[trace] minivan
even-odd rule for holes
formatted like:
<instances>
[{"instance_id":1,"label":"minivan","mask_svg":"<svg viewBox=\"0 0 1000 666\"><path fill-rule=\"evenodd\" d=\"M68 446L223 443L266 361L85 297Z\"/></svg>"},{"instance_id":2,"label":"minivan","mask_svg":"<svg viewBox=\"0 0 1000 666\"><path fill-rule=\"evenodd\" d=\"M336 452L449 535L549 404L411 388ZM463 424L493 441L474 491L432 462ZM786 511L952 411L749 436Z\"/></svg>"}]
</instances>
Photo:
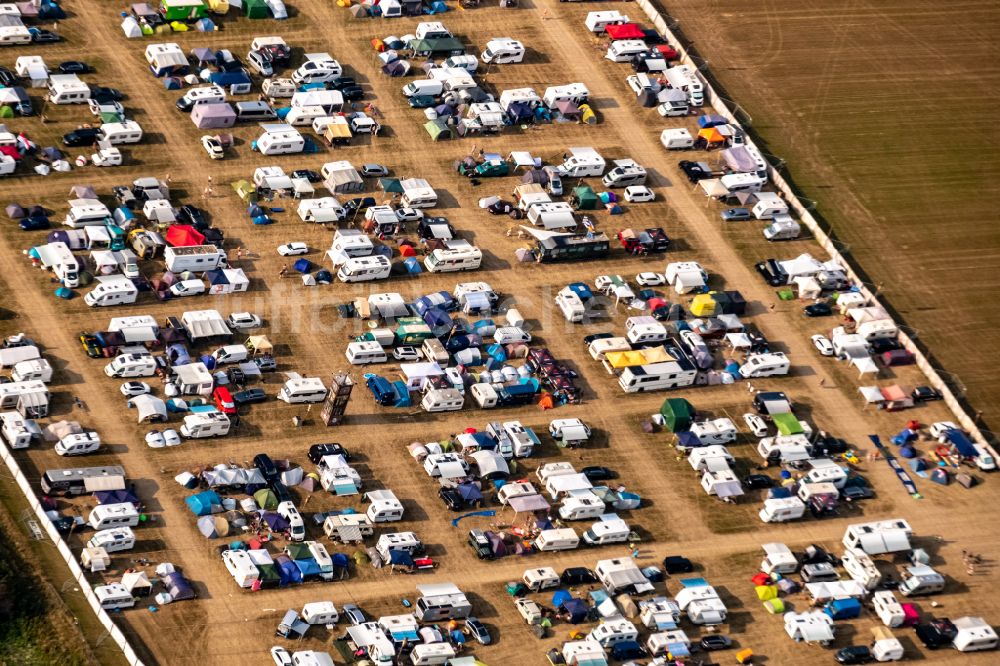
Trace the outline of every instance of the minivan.
<instances>
[{"instance_id":1,"label":"minivan","mask_svg":"<svg viewBox=\"0 0 1000 666\"><path fill-rule=\"evenodd\" d=\"M213 392L213 401L217 409L227 415L232 415L237 413L236 405L231 393L227 387L223 386L217 386Z\"/></svg>"},{"instance_id":2,"label":"minivan","mask_svg":"<svg viewBox=\"0 0 1000 666\"><path fill-rule=\"evenodd\" d=\"M260 101L251 101L247 102L236 102L235 109L238 120L251 121L271 120L277 117L275 110L266 102Z\"/></svg>"},{"instance_id":3,"label":"minivan","mask_svg":"<svg viewBox=\"0 0 1000 666\"><path fill-rule=\"evenodd\" d=\"M835 568L829 562L821 562L813 564L807 564L802 567L801 574L802 580L807 583L830 582L838 581L840 578Z\"/></svg>"}]
</instances>

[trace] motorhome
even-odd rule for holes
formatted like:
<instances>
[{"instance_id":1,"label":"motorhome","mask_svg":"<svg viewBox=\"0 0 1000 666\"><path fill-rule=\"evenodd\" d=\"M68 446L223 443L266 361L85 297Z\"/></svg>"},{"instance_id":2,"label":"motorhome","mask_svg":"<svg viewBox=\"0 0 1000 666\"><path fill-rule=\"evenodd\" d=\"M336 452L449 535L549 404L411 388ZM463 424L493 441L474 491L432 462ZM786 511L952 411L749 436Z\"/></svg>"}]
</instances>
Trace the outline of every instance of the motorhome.
<instances>
[{"instance_id":1,"label":"motorhome","mask_svg":"<svg viewBox=\"0 0 1000 666\"><path fill-rule=\"evenodd\" d=\"M576 549L579 545L579 537L573 528L560 528L554 529L542 530L532 543L537 550L545 552Z\"/></svg>"},{"instance_id":2,"label":"motorhome","mask_svg":"<svg viewBox=\"0 0 1000 666\"><path fill-rule=\"evenodd\" d=\"M190 112L196 105L205 104L224 103L226 100L226 94L223 88L217 85L193 88L187 91L176 103L176 107L180 110L186 112Z\"/></svg>"},{"instance_id":3,"label":"motorhome","mask_svg":"<svg viewBox=\"0 0 1000 666\"><path fill-rule=\"evenodd\" d=\"M509 38L496 38L488 41L485 48L480 57L483 62L489 64L506 64L519 63L523 61L525 54L525 48L522 42Z\"/></svg>"},{"instance_id":4,"label":"motorhome","mask_svg":"<svg viewBox=\"0 0 1000 666\"><path fill-rule=\"evenodd\" d=\"M11 449L15 450L28 448L33 438L42 434L39 426L32 419L26 419L17 411L0 412L0 434L2 434L3 440Z\"/></svg>"},{"instance_id":5,"label":"motorhome","mask_svg":"<svg viewBox=\"0 0 1000 666\"><path fill-rule=\"evenodd\" d=\"M13 367L11 374L11 379L15 382L23 382L37 380L48 384L52 379L53 372L51 364L47 359L41 358L37 358L18 362Z\"/></svg>"},{"instance_id":6,"label":"motorhome","mask_svg":"<svg viewBox=\"0 0 1000 666\"><path fill-rule=\"evenodd\" d=\"M672 88L684 91L688 96L688 100L691 106L699 107L703 105L705 101L705 86L697 72L689 65L677 65L666 70L664 73L668 84Z\"/></svg>"},{"instance_id":7,"label":"motorhome","mask_svg":"<svg viewBox=\"0 0 1000 666\"><path fill-rule=\"evenodd\" d=\"M881 584L882 576L878 570L873 559L864 551L849 548L845 550L842 559L842 566L851 578L859 583L867 590L874 590Z\"/></svg>"},{"instance_id":8,"label":"motorhome","mask_svg":"<svg viewBox=\"0 0 1000 666\"><path fill-rule=\"evenodd\" d=\"M583 541L588 545L603 545L628 541L632 532L626 521L613 514L600 515L600 519L582 534Z\"/></svg>"},{"instance_id":9,"label":"motorhome","mask_svg":"<svg viewBox=\"0 0 1000 666\"><path fill-rule=\"evenodd\" d=\"M221 411L211 411L185 415L184 421L179 430L182 437L187 438L202 438L226 436L229 432L231 424L229 417Z\"/></svg>"},{"instance_id":10,"label":"motorhome","mask_svg":"<svg viewBox=\"0 0 1000 666\"><path fill-rule=\"evenodd\" d=\"M140 516L136 507L130 503L99 504L92 510L88 518L88 525L96 530L120 527L136 527L140 521Z\"/></svg>"},{"instance_id":11,"label":"motorhome","mask_svg":"<svg viewBox=\"0 0 1000 666\"><path fill-rule=\"evenodd\" d=\"M387 279L391 272L391 263L389 259L381 255L351 258L338 268L337 277L343 282L360 282Z\"/></svg>"},{"instance_id":12,"label":"motorhome","mask_svg":"<svg viewBox=\"0 0 1000 666\"><path fill-rule=\"evenodd\" d=\"M646 169L631 159L613 160L611 169L603 177L602 182L605 187L612 188L622 188L635 185L641 185L645 183L647 176Z\"/></svg>"},{"instance_id":13,"label":"motorhome","mask_svg":"<svg viewBox=\"0 0 1000 666\"><path fill-rule=\"evenodd\" d=\"M292 541L297 542L305 541L305 528L303 519L292 501L284 501L279 503L276 512L289 523L289 532Z\"/></svg>"},{"instance_id":14,"label":"motorhome","mask_svg":"<svg viewBox=\"0 0 1000 666\"><path fill-rule=\"evenodd\" d=\"M619 386L627 393L642 392L684 387L693 385L697 376L697 371L693 364L685 359L635 366L626 367L619 377Z\"/></svg>"},{"instance_id":15,"label":"motorhome","mask_svg":"<svg viewBox=\"0 0 1000 666\"><path fill-rule=\"evenodd\" d=\"M482 261L482 251L477 247L476 246L454 247L434 250L424 259L424 265L429 272L449 272L478 269Z\"/></svg>"},{"instance_id":16,"label":"motorhome","mask_svg":"<svg viewBox=\"0 0 1000 666\"><path fill-rule=\"evenodd\" d=\"M228 266L226 252L214 245L176 246L167 246L164 250L164 259L167 270L177 274L188 271L200 273L221 268Z\"/></svg>"},{"instance_id":17,"label":"motorhome","mask_svg":"<svg viewBox=\"0 0 1000 666\"><path fill-rule=\"evenodd\" d=\"M739 369L740 375L745 379L787 375L790 368L790 361L783 352L766 352L768 353L752 354L747 357L746 361Z\"/></svg>"},{"instance_id":18,"label":"motorhome","mask_svg":"<svg viewBox=\"0 0 1000 666\"><path fill-rule=\"evenodd\" d=\"M37 256L42 267L52 271L59 280L67 287L74 288L80 286L80 263L65 242L54 242L33 248L32 252Z\"/></svg>"},{"instance_id":19,"label":"motorhome","mask_svg":"<svg viewBox=\"0 0 1000 666\"><path fill-rule=\"evenodd\" d=\"M73 433L69 434L62 438L55 444L54 451L61 456L70 456L81 455L94 452L100 449L101 444L101 440L97 432L89 431L91 432Z\"/></svg>"},{"instance_id":20,"label":"motorhome","mask_svg":"<svg viewBox=\"0 0 1000 666\"><path fill-rule=\"evenodd\" d=\"M326 398L328 391L322 380L314 377L306 378L296 376L287 380L279 391L277 398L289 404L312 403L322 402Z\"/></svg>"},{"instance_id":21,"label":"motorhome","mask_svg":"<svg viewBox=\"0 0 1000 666\"><path fill-rule=\"evenodd\" d=\"M589 97L589 90L585 84L577 82L563 85L547 87L542 96L542 100L546 107L553 110L557 109L560 103L567 102L578 105L586 103Z\"/></svg>"},{"instance_id":22,"label":"motorhome","mask_svg":"<svg viewBox=\"0 0 1000 666\"><path fill-rule=\"evenodd\" d=\"M620 13L616 10L600 11L589 12L585 20L585 25L590 32L600 34L604 33L607 26L624 24L629 22L629 17Z\"/></svg>"},{"instance_id":23,"label":"motorhome","mask_svg":"<svg viewBox=\"0 0 1000 666\"><path fill-rule=\"evenodd\" d=\"M936 594L944 590L946 581L944 577L931 567L925 564L917 564L906 567L902 575L902 580L898 589L901 594L908 597L912 596Z\"/></svg>"},{"instance_id":24,"label":"motorhome","mask_svg":"<svg viewBox=\"0 0 1000 666\"><path fill-rule=\"evenodd\" d=\"M339 229L335 232L332 245L328 253L335 266L340 266L348 259L354 258L367 257L373 253L375 247L368 235L357 229Z\"/></svg>"},{"instance_id":25,"label":"motorhome","mask_svg":"<svg viewBox=\"0 0 1000 666\"><path fill-rule=\"evenodd\" d=\"M129 353L117 356L103 368L108 377L122 378L149 377L154 375L158 366L154 357L150 354Z\"/></svg>"},{"instance_id":26,"label":"motorhome","mask_svg":"<svg viewBox=\"0 0 1000 666\"><path fill-rule=\"evenodd\" d=\"M667 329L663 324L651 316L634 316L626 319L625 324L625 328L626 332L625 337L631 344L635 345L653 343L666 341L667 337Z\"/></svg>"},{"instance_id":27,"label":"motorhome","mask_svg":"<svg viewBox=\"0 0 1000 666\"><path fill-rule=\"evenodd\" d=\"M434 189L427 180L419 178L410 178L399 181L403 191L400 201L400 206L417 209L433 207L437 205L438 198Z\"/></svg>"},{"instance_id":28,"label":"motorhome","mask_svg":"<svg viewBox=\"0 0 1000 666\"><path fill-rule=\"evenodd\" d=\"M133 530L128 526L121 526L97 531L87 543L88 547L99 547L104 549L108 553L127 551L133 549L136 541Z\"/></svg>"},{"instance_id":29,"label":"motorhome","mask_svg":"<svg viewBox=\"0 0 1000 666\"><path fill-rule=\"evenodd\" d=\"M305 53L305 62L292 73L292 80L298 85L314 83L326 83L343 75L343 67L328 53Z\"/></svg>"},{"instance_id":30,"label":"motorhome","mask_svg":"<svg viewBox=\"0 0 1000 666\"><path fill-rule=\"evenodd\" d=\"M604 158L592 148L586 147L571 147L565 156L563 163L556 167L560 176L577 178L592 177L599 177L603 175L606 165Z\"/></svg>"}]
</instances>

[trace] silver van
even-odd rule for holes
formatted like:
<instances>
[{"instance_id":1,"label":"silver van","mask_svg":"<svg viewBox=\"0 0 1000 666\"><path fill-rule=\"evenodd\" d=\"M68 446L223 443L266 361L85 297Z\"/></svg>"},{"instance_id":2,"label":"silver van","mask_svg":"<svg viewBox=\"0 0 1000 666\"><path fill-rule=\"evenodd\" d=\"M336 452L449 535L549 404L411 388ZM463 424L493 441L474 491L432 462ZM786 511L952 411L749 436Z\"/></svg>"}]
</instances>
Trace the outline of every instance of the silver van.
<instances>
[{"instance_id":1,"label":"silver van","mask_svg":"<svg viewBox=\"0 0 1000 666\"><path fill-rule=\"evenodd\" d=\"M258 121L275 119L277 116L275 111L268 103L261 101L251 101L247 102L239 102L235 104L235 109L238 120L247 121Z\"/></svg>"}]
</instances>

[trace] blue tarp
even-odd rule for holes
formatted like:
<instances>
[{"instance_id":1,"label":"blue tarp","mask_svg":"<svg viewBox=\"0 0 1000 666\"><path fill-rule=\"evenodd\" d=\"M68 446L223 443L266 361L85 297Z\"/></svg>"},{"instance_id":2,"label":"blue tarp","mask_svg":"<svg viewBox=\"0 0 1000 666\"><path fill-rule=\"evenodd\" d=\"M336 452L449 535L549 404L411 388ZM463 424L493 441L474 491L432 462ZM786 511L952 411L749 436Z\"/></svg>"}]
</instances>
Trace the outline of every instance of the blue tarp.
<instances>
[{"instance_id":1,"label":"blue tarp","mask_svg":"<svg viewBox=\"0 0 1000 666\"><path fill-rule=\"evenodd\" d=\"M291 583L302 583L302 575L295 563L286 555L277 555L274 559L280 578L280 585L287 585Z\"/></svg>"},{"instance_id":2,"label":"blue tarp","mask_svg":"<svg viewBox=\"0 0 1000 666\"><path fill-rule=\"evenodd\" d=\"M216 512L221 511L222 500L215 491L209 490L188 497L185 501L190 510L197 516L203 516L213 514L213 506Z\"/></svg>"},{"instance_id":3,"label":"blue tarp","mask_svg":"<svg viewBox=\"0 0 1000 666\"><path fill-rule=\"evenodd\" d=\"M306 559L294 560L295 565L297 566L303 578L311 576L317 576L322 572L321 568L314 558L307 558Z\"/></svg>"},{"instance_id":4,"label":"blue tarp","mask_svg":"<svg viewBox=\"0 0 1000 666\"><path fill-rule=\"evenodd\" d=\"M394 565L408 566L412 567L414 564L412 556L408 552L400 550L389 550L390 558L390 563Z\"/></svg>"},{"instance_id":5,"label":"blue tarp","mask_svg":"<svg viewBox=\"0 0 1000 666\"><path fill-rule=\"evenodd\" d=\"M558 608L566 601L572 599L572 594L565 590L558 590L553 594L551 603L553 607Z\"/></svg>"},{"instance_id":6,"label":"blue tarp","mask_svg":"<svg viewBox=\"0 0 1000 666\"><path fill-rule=\"evenodd\" d=\"M577 624L586 620L588 613L588 606L583 600L572 598L564 601L559 607L570 616L568 620L571 624Z\"/></svg>"},{"instance_id":7,"label":"blue tarp","mask_svg":"<svg viewBox=\"0 0 1000 666\"><path fill-rule=\"evenodd\" d=\"M977 457L978 453L975 448L972 441L968 438L964 432L954 429L948 429L945 434L947 441L953 445L961 456L969 458Z\"/></svg>"},{"instance_id":8,"label":"blue tarp","mask_svg":"<svg viewBox=\"0 0 1000 666\"><path fill-rule=\"evenodd\" d=\"M94 493L97 500L98 504L113 504L122 503L139 504L138 499L131 491L124 490L98 491Z\"/></svg>"}]
</instances>

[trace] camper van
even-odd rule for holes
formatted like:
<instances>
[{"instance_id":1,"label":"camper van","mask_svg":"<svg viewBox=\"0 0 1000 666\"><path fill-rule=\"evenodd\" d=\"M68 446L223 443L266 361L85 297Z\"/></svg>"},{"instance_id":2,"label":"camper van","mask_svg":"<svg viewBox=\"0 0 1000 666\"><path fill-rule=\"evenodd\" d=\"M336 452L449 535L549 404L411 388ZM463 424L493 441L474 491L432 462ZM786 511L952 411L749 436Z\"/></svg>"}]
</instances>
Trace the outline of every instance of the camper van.
<instances>
[{"instance_id":1,"label":"camper van","mask_svg":"<svg viewBox=\"0 0 1000 666\"><path fill-rule=\"evenodd\" d=\"M782 351L749 355L744 365L739 368L740 375L745 379L787 375L790 368L790 363L786 355Z\"/></svg>"},{"instance_id":2,"label":"camper van","mask_svg":"<svg viewBox=\"0 0 1000 666\"><path fill-rule=\"evenodd\" d=\"M139 512L132 503L117 503L115 504L104 504L96 506L91 512L88 518L88 524L95 530L120 527L136 527L139 523Z\"/></svg>"},{"instance_id":3,"label":"camper van","mask_svg":"<svg viewBox=\"0 0 1000 666\"><path fill-rule=\"evenodd\" d=\"M388 359L387 354L381 345L376 341L356 341L348 344L345 354L348 361L354 365L364 365L372 363L385 363Z\"/></svg>"},{"instance_id":4,"label":"camper van","mask_svg":"<svg viewBox=\"0 0 1000 666\"><path fill-rule=\"evenodd\" d=\"M305 540L305 531L304 522L300 514L292 501L283 501L278 504L277 513L288 521L291 540L295 542L300 542Z\"/></svg>"},{"instance_id":5,"label":"camper van","mask_svg":"<svg viewBox=\"0 0 1000 666\"><path fill-rule=\"evenodd\" d=\"M215 350L212 355L218 365L230 363L238 363L246 360L249 356L249 351L245 345L226 345Z\"/></svg>"},{"instance_id":6,"label":"camper van","mask_svg":"<svg viewBox=\"0 0 1000 666\"><path fill-rule=\"evenodd\" d=\"M693 365L685 360L681 360L626 367L619 377L619 386L627 393L642 392L684 387L693 385L697 375L697 371Z\"/></svg>"},{"instance_id":7,"label":"camper van","mask_svg":"<svg viewBox=\"0 0 1000 666\"><path fill-rule=\"evenodd\" d=\"M390 276L391 268L391 263L389 259L380 255L348 259L338 270L337 277L343 282L359 282L386 279Z\"/></svg>"},{"instance_id":8,"label":"camper van","mask_svg":"<svg viewBox=\"0 0 1000 666\"><path fill-rule=\"evenodd\" d=\"M705 86L700 77L690 65L677 65L666 70L665 74L668 84L672 88L684 91L688 96L688 100L691 106L699 107L703 105L705 101Z\"/></svg>"},{"instance_id":9,"label":"camper van","mask_svg":"<svg viewBox=\"0 0 1000 666\"><path fill-rule=\"evenodd\" d=\"M542 530L535 539L532 544L536 549L543 552L576 549L579 545L579 538L575 531L571 528Z\"/></svg>"},{"instance_id":10,"label":"camper van","mask_svg":"<svg viewBox=\"0 0 1000 666\"><path fill-rule=\"evenodd\" d=\"M588 530L583 533L583 541L588 545L603 545L628 541L631 531L626 521L612 514L601 516L600 520L594 523Z\"/></svg>"},{"instance_id":11,"label":"camper van","mask_svg":"<svg viewBox=\"0 0 1000 666\"><path fill-rule=\"evenodd\" d=\"M433 250L424 260L424 265L429 272L448 272L479 269L482 261L482 253L479 248L472 246Z\"/></svg>"},{"instance_id":12,"label":"camper van","mask_svg":"<svg viewBox=\"0 0 1000 666\"><path fill-rule=\"evenodd\" d=\"M405 97L427 96L436 97L442 94L444 88L443 81L431 79L417 79L407 84L402 87L402 92Z\"/></svg>"},{"instance_id":13,"label":"camper van","mask_svg":"<svg viewBox=\"0 0 1000 666\"><path fill-rule=\"evenodd\" d=\"M135 544L135 536L133 530L128 526L123 526L97 531L87 543L88 547L99 547L104 549L108 553L118 552L131 550Z\"/></svg>"},{"instance_id":14,"label":"camper van","mask_svg":"<svg viewBox=\"0 0 1000 666\"><path fill-rule=\"evenodd\" d=\"M140 142L143 137L143 131L140 125L136 121L127 120L127 121L115 123L105 123L101 125L99 140L106 141L113 145L126 144L132 144Z\"/></svg>"},{"instance_id":15,"label":"camper van","mask_svg":"<svg viewBox=\"0 0 1000 666\"><path fill-rule=\"evenodd\" d=\"M525 55L525 48L522 42L509 38L496 38L488 41L485 48L480 57L484 63L493 64L509 64L522 62Z\"/></svg>"},{"instance_id":16,"label":"camper van","mask_svg":"<svg viewBox=\"0 0 1000 666\"><path fill-rule=\"evenodd\" d=\"M184 416L184 421L179 430L182 437L187 438L201 438L225 436L229 433L231 423L227 415L218 411L200 412Z\"/></svg>"},{"instance_id":17,"label":"camper van","mask_svg":"<svg viewBox=\"0 0 1000 666\"><path fill-rule=\"evenodd\" d=\"M629 22L629 17L615 10L610 11L601 11L589 12L585 20L585 24L588 30L594 33L601 34L605 32L607 26L624 24Z\"/></svg>"},{"instance_id":18,"label":"camper van","mask_svg":"<svg viewBox=\"0 0 1000 666\"><path fill-rule=\"evenodd\" d=\"M793 240L798 238L801 233L801 229L800 224L785 214L774 218L771 224L764 228L762 232L766 240L770 241Z\"/></svg>"},{"instance_id":19,"label":"camper van","mask_svg":"<svg viewBox=\"0 0 1000 666\"><path fill-rule=\"evenodd\" d=\"M28 448L34 436L40 432L37 425L34 421L27 420L19 413L14 411L0 413L0 433L9 448L16 450Z\"/></svg>"},{"instance_id":20,"label":"camper van","mask_svg":"<svg viewBox=\"0 0 1000 666\"><path fill-rule=\"evenodd\" d=\"M93 589L94 594L103 610L118 610L133 607L136 602L131 593L120 583L114 583L107 585L95 586Z\"/></svg>"},{"instance_id":21,"label":"camper van","mask_svg":"<svg viewBox=\"0 0 1000 666\"><path fill-rule=\"evenodd\" d=\"M211 86L192 88L176 102L176 106L180 111L189 112L198 104L222 103L226 101L226 96L225 91L220 86L212 85Z\"/></svg>"},{"instance_id":22,"label":"camper van","mask_svg":"<svg viewBox=\"0 0 1000 666\"><path fill-rule=\"evenodd\" d=\"M157 367L156 359L150 354L129 353L117 356L103 368L108 377L119 378L149 377L155 374Z\"/></svg>"},{"instance_id":23,"label":"camper van","mask_svg":"<svg viewBox=\"0 0 1000 666\"><path fill-rule=\"evenodd\" d=\"M593 148L585 147L572 147L569 151L562 164L557 166L557 171L560 176L577 178L592 177L599 177L603 175L606 164L605 160Z\"/></svg>"},{"instance_id":24,"label":"camper van","mask_svg":"<svg viewBox=\"0 0 1000 666\"><path fill-rule=\"evenodd\" d=\"M560 586L560 579L558 574L552 567L544 567L540 568L526 570L522 576L522 580L529 590L537 592Z\"/></svg>"},{"instance_id":25,"label":"camper van","mask_svg":"<svg viewBox=\"0 0 1000 666\"><path fill-rule=\"evenodd\" d=\"M327 53L307 53L305 57L305 62L292 73L292 80L298 85L314 83L325 83L342 76L343 70L340 64Z\"/></svg>"},{"instance_id":26,"label":"camper van","mask_svg":"<svg viewBox=\"0 0 1000 666\"><path fill-rule=\"evenodd\" d=\"M48 384L52 379L53 371L50 362L46 359L40 358L17 362L13 367L11 374L11 378L14 382L37 381L41 381Z\"/></svg>"},{"instance_id":27,"label":"camper van","mask_svg":"<svg viewBox=\"0 0 1000 666\"><path fill-rule=\"evenodd\" d=\"M464 395L456 389L432 389L425 394L421 402L421 408L427 412L433 412L454 411L461 410L464 405Z\"/></svg>"},{"instance_id":28,"label":"camper van","mask_svg":"<svg viewBox=\"0 0 1000 666\"><path fill-rule=\"evenodd\" d=\"M310 403L322 402L327 397L327 389L320 378L311 378L293 377L286 381L278 393L277 398L289 404Z\"/></svg>"},{"instance_id":29,"label":"camper van","mask_svg":"<svg viewBox=\"0 0 1000 666\"><path fill-rule=\"evenodd\" d=\"M101 445L101 441L97 432L85 432L83 433L73 433L66 436L56 443L54 449L57 454L61 456L70 456L81 455L97 451Z\"/></svg>"}]
</instances>

